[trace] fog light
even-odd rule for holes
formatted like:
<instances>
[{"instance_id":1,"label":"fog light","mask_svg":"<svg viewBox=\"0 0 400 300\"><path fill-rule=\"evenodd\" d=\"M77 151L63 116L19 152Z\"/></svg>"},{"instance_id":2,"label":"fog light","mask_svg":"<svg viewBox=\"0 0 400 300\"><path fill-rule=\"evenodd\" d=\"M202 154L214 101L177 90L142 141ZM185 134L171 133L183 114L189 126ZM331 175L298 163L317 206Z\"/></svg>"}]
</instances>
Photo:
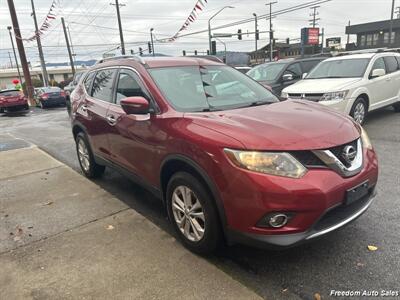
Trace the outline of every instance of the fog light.
<instances>
[{"instance_id":1,"label":"fog light","mask_svg":"<svg viewBox=\"0 0 400 300\"><path fill-rule=\"evenodd\" d=\"M286 225L288 221L288 216L285 214L277 213L279 214L274 214L270 216L269 217L268 224L272 227L276 228L280 228Z\"/></svg>"}]
</instances>

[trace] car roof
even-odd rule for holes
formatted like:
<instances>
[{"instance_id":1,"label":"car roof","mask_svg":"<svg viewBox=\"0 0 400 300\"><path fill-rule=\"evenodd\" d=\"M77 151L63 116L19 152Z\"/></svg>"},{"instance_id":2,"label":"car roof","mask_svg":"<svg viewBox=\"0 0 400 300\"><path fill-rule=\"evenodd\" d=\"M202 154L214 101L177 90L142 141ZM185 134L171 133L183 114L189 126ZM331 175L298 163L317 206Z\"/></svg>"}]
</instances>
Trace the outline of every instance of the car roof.
<instances>
[{"instance_id":1,"label":"car roof","mask_svg":"<svg viewBox=\"0 0 400 300\"><path fill-rule=\"evenodd\" d=\"M14 91L21 92L20 90L14 89L4 89L6 90L1 90L0 93L6 92L10 92Z\"/></svg>"},{"instance_id":2,"label":"car roof","mask_svg":"<svg viewBox=\"0 0 400 300\"><path fill-rule=\"evenodd\" d=\"M130 65L139 63L148 68L174 67L185 66L215 65L223 65L225 64L204 58L188 57L149 57L127 56L122 57L113 57L115 58L101 60L96 64L94 69L97 69L97 67L107 66L122 65Z\"/></svg>"},{"instance_id":3,"label":"car roof","mask_svg":"<svg viewBox=\"0 0 400 300\"><path fill-rule=\"evenodd\" d=\"M287 64L295 62L301 62L310 61L321 60L321 61L326 59L326 57L311 57L307 58L289 58L281 59L276 61L268 62L262 64L259 66L265 65L277 63L285 63Z\"/></svg>"}]
</instances>

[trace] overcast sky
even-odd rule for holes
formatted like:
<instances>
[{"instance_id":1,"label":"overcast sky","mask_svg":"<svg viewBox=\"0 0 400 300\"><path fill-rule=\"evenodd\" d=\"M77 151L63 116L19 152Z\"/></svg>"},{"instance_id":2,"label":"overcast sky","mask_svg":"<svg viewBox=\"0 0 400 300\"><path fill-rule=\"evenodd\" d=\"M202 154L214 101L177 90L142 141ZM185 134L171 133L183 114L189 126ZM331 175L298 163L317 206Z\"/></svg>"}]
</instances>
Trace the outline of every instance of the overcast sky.
<instances>
[{"instance_id":1,"label":"overcast sky","mask_svg":"<svg viewBox=\"0 0 400 300\"><path fill-rule=\"evenodd\" d=\"M46 62L59 62L68 60L63 33L59 16L64 16L70 29L75 52L78 60L96 59L100 58L103 52L115 48L119 43L119 39L116 15L114 6L108 4L114 0L61 0L62 5L60 14L42 38ZM127 50L137 51L139 42L145 42L150 39L149 30L153 26L155 35L159 39L171 36L179 29L195 4L196 0L181 0L177 1L157 0L119 0L126 5L121 8L121 16ZM323 4L318 8L320 21L319 26L325 28L325 37L332 37L341 36L343 44L345 40L344 30L349 20L354 24L381 20L390 18L391 0L333 0ZM208 0L208 4L197 20L189 28L185 33L206 29L208 18L225 5L232 5L234 9L227 9L212 21L212 26L220 25L241 20L252 17L252 13L263 14L268 13L268 8L263 0ZM275 33L275 37L283 41L288 37L292 39L300 38L300 28L308 26L311 10L304 9L278 16L273 19ZM193 51L206 51L208 47L207 33L182 38L173 43L164 44L156 43L155 47L157 52L173 55L181 55L182 50ZM0 67L9 63L8 53L12 48L6 27L11 24L7 0L0 0ZM27 38L35 32L31 14L30 0L14 0L23 37ZM237 51L254 51L254 36L244 36L243 41L238 41L236 37L224 39L228 50ZM52 0L34 0L36 8L39 27L51 6ZM273 10L279 10L303 3L310 2L310 0L278 0L278 3L273 6ZM38 61L38 54L35 42L24 42L29 60L34 63ZM223 29L214 32L235 33L240 27L243 32L254 30L254 23L249 23L240 26ZM268 43L268 37L265 33L260 35L259 45L262 46ZM259 20L259 31L268 29L267 20ZM223 50L222 44L218 44L218 49ZM396 6L400 6L400 0L397 0Z\"/></svg>"}]
</instances>

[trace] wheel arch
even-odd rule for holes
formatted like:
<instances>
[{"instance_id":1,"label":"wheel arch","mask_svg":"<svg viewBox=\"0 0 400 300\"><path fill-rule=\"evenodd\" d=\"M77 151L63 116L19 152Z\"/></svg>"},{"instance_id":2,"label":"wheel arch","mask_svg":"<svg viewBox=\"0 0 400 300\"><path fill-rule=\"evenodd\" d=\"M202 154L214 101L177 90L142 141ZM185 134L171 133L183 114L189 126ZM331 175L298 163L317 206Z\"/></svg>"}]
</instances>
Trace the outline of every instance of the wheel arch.
<instances>
[{"instance_id":1,"label":"wheel arch","mask_svg":"<svg viewBox=\"0 0 400 300\"><path fill-rule=\"evenodd\" d=\"M175 154L177 155L171 155L166 158L161 165L160 172L160 185L162 196L164 203L166 203L166 191L168 183L171 177L176 173L180 171L184 171L188 172L194 176L202 183L209 193L213 198L216 206L218 215L224 232L224 234L226 230L227 222L223 203L216 186L214 182L207 173L204 169L191 159L183 155Z\"/></svg>"}]
</instances>

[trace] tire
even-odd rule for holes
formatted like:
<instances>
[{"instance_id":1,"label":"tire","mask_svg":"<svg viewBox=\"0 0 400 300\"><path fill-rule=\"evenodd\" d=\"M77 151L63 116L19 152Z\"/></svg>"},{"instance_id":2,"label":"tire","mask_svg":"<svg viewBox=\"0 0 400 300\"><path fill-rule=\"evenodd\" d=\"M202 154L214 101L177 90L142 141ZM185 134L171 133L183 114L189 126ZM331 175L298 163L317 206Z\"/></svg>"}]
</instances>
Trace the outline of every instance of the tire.
<instances>
[{"instance_id":1,"label":"tire","mask_svg":"<svg viewBox=\"0 0 400 300\"><path fill-rule=\"evenodd\" d=\"M363 125L364 124L367 117L368 112L368 108L367 101L362 97L358 97L354 103L351 109L350 114L353 119L358 123L361 125Z\"/></svg>"},{"instance_id":2,"label":"tire","mask_svg":"<svg viewBox=\"0 0 400 300\"><path fill-rule=\"evenodd\" d=\"M393 107L395 112L400 112L400 102L398 102L394 104Z\"/></svg>"},{"instance_id":3,"label":"tire","mask_svg":"<svg viewBox=\"0 0 400 300\"><path fill-rule=\"evenodd\" d=\"M76 149L79 163L82 171L84 175L88 178L98 178L102 176L105 170L105 166L100 165L95 162L93 154L90 145L86 136L82 131L76 136Z\"/></svg>"},{"instance_id":4,"label":"tire","mask_svg":"<svg viewBox=\"0 0 400 300\"><path fill-rule=\"evenodd\" d=\"M222 241L222 232L217 212L214 201L209 193L202 183L191 174L184 172L177 172L170 180L167 187L166 201L169 218L179 238L185 247L198 254L209 254L215 252ZM189 200L185 205L183 196L188 190ZM198 207L190 213L190 208ZM194 229L203 228L203 232ZM197 202L202 206L199 209ZM173 200L178 197L180 201ZM182 204L178 206L179 201ZM180 227L178 224L182 224Z\"/></svg>"}]
</instances>

